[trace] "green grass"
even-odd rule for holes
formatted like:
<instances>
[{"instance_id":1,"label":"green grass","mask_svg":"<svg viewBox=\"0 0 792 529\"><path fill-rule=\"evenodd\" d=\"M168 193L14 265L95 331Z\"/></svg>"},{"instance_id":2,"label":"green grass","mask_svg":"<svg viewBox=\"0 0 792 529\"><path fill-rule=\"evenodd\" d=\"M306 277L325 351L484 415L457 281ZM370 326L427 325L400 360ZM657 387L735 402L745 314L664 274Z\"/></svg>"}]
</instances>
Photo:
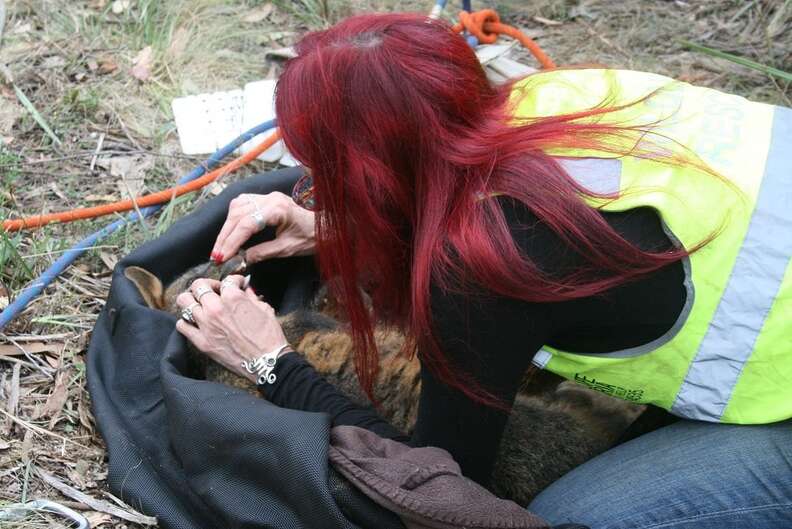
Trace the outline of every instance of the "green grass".
<instances>
[{"instance_id":1,"label":"green grass","mask_svg":"<svg viewBox=\"0 0 792 529\"><path fill-rule=\"evenodd\" d=\"M792 82L792 73L784 71L774 67L765 65L755 61L746 58L705 46L686 40L680 39L680 43L689 48L713 57L724 59L730 61L763 73L770 76L773 76L788 82Z\"/></svg>"},{"instance_id":2,"label":"green grass","mask_svg":"<svg viewBox=\"0 0 792 529\"><path fill-rule=\"evenodd\" d=\"M19 177L23 161L21 156L0 144L0 185L2 185L2 189L8 189L12 187L16 184ZM0 208L3 205L2 198L0 194Z\"/></svg>"},{"instance_id":3,"label":"green grass","mask_svg":"<svg viewBox=\"0 0 792 529\"><path fill-rule=\"evenodd\" d=\"M282 0L274 2L277 6L292 15L306 25L313 28L321 28L329 25L331 18L331 9L329 4L329 0Z\"/></svg>"},{"instance_id":4,"label":"green grass","mask_svg":"<svg viewBox=\"0 0 792 529\"><path fill-rule=\"evenodd\" d=\"M28 264L19 249L23 240L23 234L19 233L10 237L5 231L0 231L0 280L12 291L20 288L35 277L34 271Z\"/></svg>"}]
</instances>

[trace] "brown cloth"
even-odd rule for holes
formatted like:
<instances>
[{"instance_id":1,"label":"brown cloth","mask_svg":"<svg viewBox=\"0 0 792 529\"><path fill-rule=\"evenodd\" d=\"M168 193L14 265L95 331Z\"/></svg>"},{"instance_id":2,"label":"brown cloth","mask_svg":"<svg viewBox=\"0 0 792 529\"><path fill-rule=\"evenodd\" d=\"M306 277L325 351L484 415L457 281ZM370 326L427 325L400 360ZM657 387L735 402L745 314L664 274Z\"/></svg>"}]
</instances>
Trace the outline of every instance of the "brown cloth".
<instances>
[{"instance_id":1,"label":"brown cloth","mask_svg":"<svg viewBox=\"0 0 792 529\"><path fill-rule=\"evenodd\" d=\"M434 447L414 448L392 440L382 438L370 431L352 426L339 426L332 429L328 456L333 467L376 503L396 513L408 529L455 529L462 527L473 529L543 529L549 527L546 522L514 502L500 499L473 481L463 476L458 465L447 451Z\"/></svg>"}]
</instances>

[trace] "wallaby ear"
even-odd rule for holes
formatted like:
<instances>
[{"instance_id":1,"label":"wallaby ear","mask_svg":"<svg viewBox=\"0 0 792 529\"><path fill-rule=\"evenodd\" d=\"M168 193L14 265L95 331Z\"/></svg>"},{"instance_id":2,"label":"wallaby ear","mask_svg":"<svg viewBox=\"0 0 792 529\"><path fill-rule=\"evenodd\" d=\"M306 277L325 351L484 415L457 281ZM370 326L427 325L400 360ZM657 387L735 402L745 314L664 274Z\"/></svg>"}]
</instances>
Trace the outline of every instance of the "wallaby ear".
<instances>
[{"instance_id":1,"label":"wallaby ear","mask_svg":"<svg viewBox=\"0 0 792 529\"><path fill-rule=\"evenodd\" d=\"M159 278L150 272L140 267L134 266L130 266L125 269L124 274L136 286L147 305L152 308L163 310L165 305L164 300L164 291L162 283Z\"/></svg>"}]
</instances>

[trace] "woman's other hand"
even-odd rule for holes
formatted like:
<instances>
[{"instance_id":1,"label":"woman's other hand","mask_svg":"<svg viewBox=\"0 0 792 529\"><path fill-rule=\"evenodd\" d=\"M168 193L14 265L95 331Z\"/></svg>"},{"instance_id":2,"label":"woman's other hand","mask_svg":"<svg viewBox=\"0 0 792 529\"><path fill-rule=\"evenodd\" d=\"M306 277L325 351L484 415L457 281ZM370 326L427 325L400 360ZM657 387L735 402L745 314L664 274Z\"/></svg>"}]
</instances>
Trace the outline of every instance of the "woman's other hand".
<instances>
[{"instance_id":1,"label":"woman's other hand","mask_svg":"<svg viewBox=\"0 0 792 529\"><path fill-rule=\"evenodd\" d=\"M175 327L200 350L213 360L233 372L255 382L257 375L249 373L242 365L243 361L253 360L284 345L287 341L272 307L258 299L252 289L241 290L245 278L235 274L220 282L209 279L196 279L188 290L177 296L177 304L182 309L190 307L195 326L180 318Z\"/></svg>"},{"instance_id":2,"label":"woman's other hand","mask_svg":"<svg viewBox=\"0 0 792 529\"><path fill-rule=\"evenodd\" d=\"M288 196L278 192L274 192L265 195L249 194L241 194L230 202L227 217L213 248L211 258L219 263L236 254L245 242L253 235L267 226L276 226L276 239L261 243L246 250L246 260L249 264L277 257L285 257L313 254L315 247L315 214L299 206Z\"/></svg>"}]
</instances>

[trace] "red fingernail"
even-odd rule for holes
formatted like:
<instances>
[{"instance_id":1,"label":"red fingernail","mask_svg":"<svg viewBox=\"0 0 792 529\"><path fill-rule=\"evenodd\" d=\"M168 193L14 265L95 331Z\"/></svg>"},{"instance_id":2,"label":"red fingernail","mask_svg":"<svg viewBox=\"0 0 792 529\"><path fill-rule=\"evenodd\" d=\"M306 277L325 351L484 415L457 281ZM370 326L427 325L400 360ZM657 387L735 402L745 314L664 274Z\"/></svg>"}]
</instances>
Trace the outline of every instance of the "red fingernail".
<instances>
[{"instance_id":1,"label":"red fingernail","mask_svg":"<svg viewBox=\"0 0 792 529\"><path fill-rule=\"evenodd\" d=\"M224 261L224 257L222 253L218 252L216 254L216 262L221 263Z\"/></svg>"},{"instance_id":2,"label":"red fingernail","mask_svg":"<svg viewBox=\"0 0 792 529\"><path fill-rule=\"evenodd\" d=\"M210 255L210 260L212 261L216 261L217 259L217 253L213 251Z\"/></svg>"}]
</instances>

